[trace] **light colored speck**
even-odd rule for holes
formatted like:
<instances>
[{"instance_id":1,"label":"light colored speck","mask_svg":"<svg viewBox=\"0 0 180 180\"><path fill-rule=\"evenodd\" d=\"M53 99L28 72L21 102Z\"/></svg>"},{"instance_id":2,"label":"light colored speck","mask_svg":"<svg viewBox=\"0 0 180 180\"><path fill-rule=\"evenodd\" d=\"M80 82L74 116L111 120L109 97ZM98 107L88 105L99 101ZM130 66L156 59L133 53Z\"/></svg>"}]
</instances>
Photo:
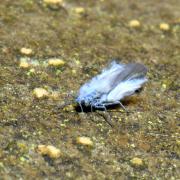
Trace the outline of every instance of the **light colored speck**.
<instances>
[{"instance_id":1,"label":"light colored speck","mask_svg":"<svg viewBox=\"0 0 180 180\"><path fill-rule=\"evenodd\" d=\"M54 146L50 145L38 145L37 149L38 153L40 153L42 155L48 155L50 158L55 159L60 157L61 153L61 151Z\"/></svg>"},{"instance_id":2,"label":"light colored speck","mask_svg":"<svg viewBox=\"0 0 180 180\"><path fill-rule=\"evenodd\" d=\"M23 47L24 48L21 48L20 52L22 53L20 54L28 55L32 54L32 49Z\"/></svg>"},{"instance_id":3,"label":"light colored speck","mask_svg":"<svg viewBox=\"0 0 180 180\"><path fill-rule=\"evenodd\" d=\"M162 88L165 89L167 88L167 85L166 84L162 84Z\"/></svg>"},{"instance_id":4,"label":"light colored speck","mask_svg":"<svg viewBox=\"0 0 180 180\"><path fill-rule=\"evenodd\" d=\"M53 5L54 4L55 5L64 3L63 2L63 0L43 0L44 3L48 4L52 4Z\"/></svg>"},{"instance_id":5,"label":"light colored speck","mask_svg":"<svg viewBox=\"0 0 180 180\"><path fill-rule=\"evenodd\" d=\"M165 23L160 23L159 28L163 31L169 31L170 29L170 28L169 24Z\"/></svg>"},{"instance_id":6,"label":"light colored speck","mask_svg":"<svg viewBox=\"0 0 180 180\"><path fill-rule=\"evenodd\" d=\"M31 73L35 73L35 69L33 68L28 71Z\"/></svg>"},{"instance_id":7,"label":"light colored speck","mask_svg":"<svg viewBox=\"0 0 180 180\"><path fill-rule=\"evenodd\" d=\"M74 68L72 71L72 74L76 74L77 72Z\"/></svg>"},{"instance_id":8,"label":"light colored speck","mask_svg":"<svg viewBox=\"0 0 180 180\"><path fill-rule=\"evenodd\" d=\"M139 26L141 25L140 22L138 20L132 20L129 22L129 26L135 28L141 27Z\"/></svg>"},{"instance_id":9,"label":"light colored speck","mask_svg":"<svg viewBox=\"0 0 180 180\"><path fill-rule=\"evenodd\" d=\"M47 97L49 94L47 90L43 88L36 88L33 90L33 95L34 93L35 97L40 98Z\"/></svg>"},{"instance_id":10,"label":"light colored speck","mask_svg":"<svg viewBox=\"0 0 180 180\"><path fill-rule=\"evenodd\" d=\"M55 67L59 66L63 66L65 63L65 61L61 59L56 58L52 58L48 60L48 65L51 66L55 66Z\"/></svg>"},{"instance_id":11,"label":"light colored speck","mask_svg":"<svg viewBox=\"0 0 180 180\"><path fill-rule=\"evenodd\" d=\"M135 148L136 147L135 144L131 144L131 147Z\"/></svg>"},{"instance_id":12,"label":"light colored speck","mask_svg":"<svg viewBox=\"0 0 180 180\"><path fill-rule=\"evenodd\" d=\"M0 167L3 168L4 168L4 166L3 162L0 162Z\"/></svg>"},{"instance_id":13,"label":"light colored speck","mask_svg":"<svg viewBox=\"0 0 180 180\"><path fill-rule=\"evenodd\" d=\"M26 74L29 76L33 75L35 73L35 69L33 68L31 68Z\"/></svg>"},{"instance_id":14,"label":"light colored speck","mask_svg":"<svg viewBox=\"0 0 180 180\"><path fill-rule=\"evenodd\" d=\"M82 64L81 63L79 60L75 60L75 63L78 65Z\"/></svg>"},{"instance_id":15,"label":"light colored speck","mask_svg":"<svg viewBox=\"0 0 180 180\"><path fill-rule=\"evenodd\" d=\"M28 62L24 61L20 61L19 66L20 68L24 68L25 69L30 67L30 64Z\"/></svg>"},{"instance_id":16,"label":"light colored speck","mask_svg":"<svg viewBox=\"0 0 180 180\"><path fill-rule=\"evenodd\" d=\"M77 139L77 143L82 145L89 146L93 146L93 142L89 137L85 137L81 136L83 137L78 137Z\"/></svg>"},{"instance_id":17,"label":"light colored speck","mask_svg":"<svg viewBox=\"0 0 180 180\"><path fill-rule=\"evenodd\" d=\"M85 9L82 7L77 7L74 9L76 13L80 14L85 12Z\"/></svg>"},{"instance_id":18,"label":"light colored speck","mask_svg":"<svg viewBox=\"0 0 180 180\"><path fill-rule=\"evenodd\" d=\"M136 157L134 158L130 160L132 161L130 161L133 165L138 166L142 166L143 164L143 160L140 158Z\"/></svg>"},{"instance_id":19,"label":"light colored speck","mask_svg":"<svg viewBox=\"0 0 180 180\"><path fill-rule=\"evenodd\" d=\"M25 162L26 161L25 157L21 156L20 159L21 162Z\"/></svg>"},{"instance_id":20,"label":"light colored speck","mask_svg":"<svg viewBox=\"0 0 180 180\"><path fill-rule=\"evenodd\" d=\"M179 147L180 145L180 140L177 140L176 143Z\"/></svg>"},{"instance_id":21,"label":"light colored speck","mask_svg":"<svg viewBox=\"0 0 180 180\"><path fill-rule=\"evenodd\" d=\"M68 105L62 109L65 111L66 111L70 112L74 110L74 106L72 105Z\"/></svg>"},{"instance_id":22,"label":"light colored speck","mask_svg":"<svg viewBox=\"0 0 180 180\"><path fill-rule=\"evenodd\" d=\"M153 125L153 122L152 121L148 121L148 124Z\"/></svg>"}]
</instances>

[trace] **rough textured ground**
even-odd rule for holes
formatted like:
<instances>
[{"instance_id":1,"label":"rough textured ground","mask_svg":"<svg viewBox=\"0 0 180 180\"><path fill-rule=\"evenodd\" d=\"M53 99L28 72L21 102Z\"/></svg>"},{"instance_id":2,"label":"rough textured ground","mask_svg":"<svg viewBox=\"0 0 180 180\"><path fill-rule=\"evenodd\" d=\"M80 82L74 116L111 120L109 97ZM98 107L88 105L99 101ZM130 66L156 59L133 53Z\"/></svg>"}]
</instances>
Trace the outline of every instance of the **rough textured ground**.
<instances>
[{"instance_id":1,"label":"rough textured ground","mask_svg":"<svg viewBox=\"0 0 180 180\"><path fill-rule=\"evenodd\" d=\"M140 0L136 1L102 0L85 1L81 0L74 1L70 0L64 0L63 7L46 6L39 0L5 0L0 3L0 173L2 179L115 179L180 179L178 171L180 155L179 122L179 96L180 48L180 1L176 0L156 0L146 1ZM132 113L126 114L119 108L109 112L115 127L111 128L98 112L77 113L72 106L57 110L58 105L73 99L70 94L75 94L83 83L96 74L110 62L112 58L119 58L123 63L134 62L141 62L149 68L149 81L142 92L138 95L128 99L124 103L126 107ZM22 47L32 48L33 52L30 58L39 62L39 65L35 67L33 72L29 69L23 69L19 67L19 59L24 56L19 52ZM40 154L35 150L39 144L52 145L60 149L62 153L61 157L54 160ZM32 95L33 88L42 87L48 90L56 91L60 94L58 98L47 98L38 100ZM41 66L49 57L61 58L67 63L62 67L56 68ZM89 136L93 142L92 149L76 144L76 137ZM139 20L141 24L140 28L129 28L129 21L133 19ZM163 22L170 24L170 31L165 32L159 29L159 24ZM143 164L137 165L132 163L132 158L139 157ZM84 13L75 12L75 7L84 7Z\"/></svg>"}]
</instances>

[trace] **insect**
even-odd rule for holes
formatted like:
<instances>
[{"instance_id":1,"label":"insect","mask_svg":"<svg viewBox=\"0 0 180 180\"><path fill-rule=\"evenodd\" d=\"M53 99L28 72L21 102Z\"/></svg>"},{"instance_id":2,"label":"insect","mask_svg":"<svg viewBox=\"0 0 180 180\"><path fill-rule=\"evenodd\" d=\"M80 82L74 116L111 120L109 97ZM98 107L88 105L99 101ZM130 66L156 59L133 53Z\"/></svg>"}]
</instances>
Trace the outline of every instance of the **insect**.
<instances>
[{"instance_id":1,"label":"insect","mask_svg":"<svg viewBox=\"0 0 180 180\"><path fill-rule=\"evenodd\" d=\"M93 78L82 86L79 91L76 100L76 102L80 105L82 113L83 111L82 105L88 107L86 106L90 106L92 111L92 108L102 109L106 110L106 106L119 104L124 110L125 108L121 102L122 99L133 94L139 89L140 89L145 82L147 82L146 74L147 72L147 68L143 65L139 63L122 64L115 61L112 61L108 67L102 70L101 74L98 75Z\"/></svg>"}]
</instances>

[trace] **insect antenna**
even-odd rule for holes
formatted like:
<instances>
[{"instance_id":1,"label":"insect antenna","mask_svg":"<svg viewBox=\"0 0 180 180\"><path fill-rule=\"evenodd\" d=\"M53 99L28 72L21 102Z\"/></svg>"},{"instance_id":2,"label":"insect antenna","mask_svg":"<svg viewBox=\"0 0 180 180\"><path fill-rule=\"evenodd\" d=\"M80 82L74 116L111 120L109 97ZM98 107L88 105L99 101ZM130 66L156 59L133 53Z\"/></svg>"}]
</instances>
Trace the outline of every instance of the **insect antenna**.
<instances>
[{"instance_id":1,"label":"insect antenna","mask_svg":"<svg viewBox=\"0 0 180 180\"><path fill-rule=\"evenodd\" d=\"M107 112L107 108L105 111L107 113L101 112L98 111L97 113L101 116L103 117L107 124L108 123L113 129L114 126L111 120L110 114Z\"/></svg>"},{"instance_id":2,"label":"insect antenna","mask_svg":"<svg viewBox=\"0 0 180 180\"><path fill-rule=\"evenodd\" d=\"M91 112L93 112L93 107L91 103L90 107L91 105Z\"/></svg>"},{"instance_id":3,"label":"insect antenna","mask_svg":"<svg viewBox=\"0 0 180 180\"><path fill-rule=\"evenodd\" d=\"M103 113L99 113L102 117L103 115L104 120L112 127L114 126L111 120L110 114L109 114L105 105L103 105L103 110L104 108L105 113L101 114Z\"/></svg>"},{"instance_id":4,"label":"insect antenna","mask_svg":"<svg viewBox=\"0 0 180 180\"><path fill-rule=\"evenodd\" d=\"M122 108L125 112L125 113L129 114L130 112L130 111L126 109L124 105L119 101L119 103L118 103Z\"/></svg>"}]
</instances>

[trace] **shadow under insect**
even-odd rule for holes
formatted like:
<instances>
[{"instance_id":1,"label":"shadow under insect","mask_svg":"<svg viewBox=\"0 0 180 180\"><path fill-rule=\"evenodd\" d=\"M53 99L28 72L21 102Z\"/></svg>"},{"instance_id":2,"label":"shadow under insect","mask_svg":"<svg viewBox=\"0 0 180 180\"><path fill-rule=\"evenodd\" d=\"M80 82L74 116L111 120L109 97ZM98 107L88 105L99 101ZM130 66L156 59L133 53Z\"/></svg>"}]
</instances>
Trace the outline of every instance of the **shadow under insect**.
<instances>
[{"instance_id":1,"label":"shadow under insect","mask_svg":"<svg viewBox=\"0 0 180 180\"><path fill-rule=\"evenodd\" d=\"M116 104L105 106L105 108L100 108L88 106L85 106L85 104L81 104L81 106L77 104L75 107L75 111L78 112L82 112L86 113L90 112L94 112L98 110L99 111L104 111L108 110L117 109L120 107L118 104Z\"/></svg>"}]
</instances>

